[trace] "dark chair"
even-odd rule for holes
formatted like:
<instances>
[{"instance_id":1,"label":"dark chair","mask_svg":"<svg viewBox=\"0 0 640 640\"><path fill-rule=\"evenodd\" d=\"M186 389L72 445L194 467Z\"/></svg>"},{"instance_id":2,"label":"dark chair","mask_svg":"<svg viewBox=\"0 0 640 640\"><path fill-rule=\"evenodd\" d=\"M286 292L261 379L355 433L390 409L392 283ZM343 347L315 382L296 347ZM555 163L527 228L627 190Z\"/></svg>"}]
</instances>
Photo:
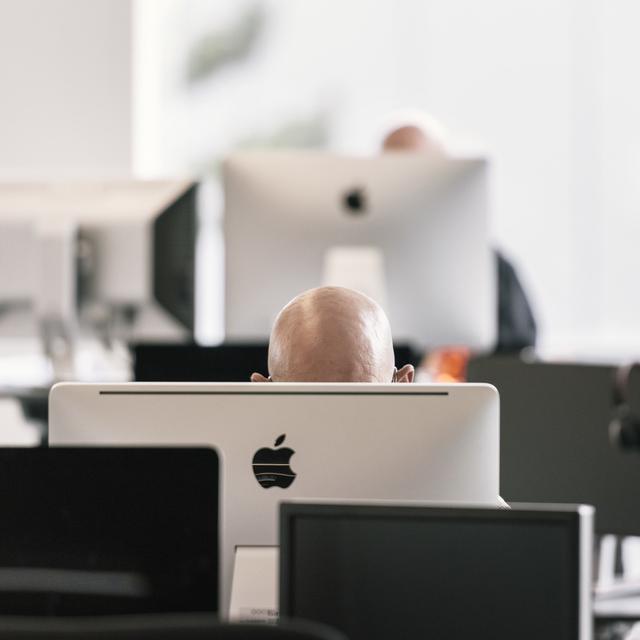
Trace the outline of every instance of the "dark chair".
<instances>
[{"instance_id":1,"label":"dark chair","mask_svg":"<svg viewBox=\"0 0 640 640\"><path fill-rule=\"evenodd\" d=\"M188 640L347 640L342 634L328 627L304 622L288 622L277 625L233 624L220 623L215 617L205 614L154 614L147 615L76 618L48 618L0 617L0 640Z\"/></svg>"}]
</instances>

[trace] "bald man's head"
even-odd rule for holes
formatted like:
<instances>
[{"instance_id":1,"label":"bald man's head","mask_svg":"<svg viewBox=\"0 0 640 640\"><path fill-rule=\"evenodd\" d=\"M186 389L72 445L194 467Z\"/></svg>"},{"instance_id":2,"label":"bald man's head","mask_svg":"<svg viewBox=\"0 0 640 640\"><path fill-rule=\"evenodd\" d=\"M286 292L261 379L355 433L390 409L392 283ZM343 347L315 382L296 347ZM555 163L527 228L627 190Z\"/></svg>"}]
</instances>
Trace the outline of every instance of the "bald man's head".
<instances>
[{"instance_id":1,"label":"bald man's head","mask_svg":"<svg viewBox=\"0 0 640 640\"><path fill-rule=\"evenodd\" d=\"M441 134L433 133L431 135L422 128L414 125L404 125L394 129L387 134L383 140L382 147L385 152L391 151L429 153L441 155L446 155L446 149Z\"/></svg>"},{"instance_id":2,"label":"bald man's head","mask_svg":"<svg viewBox=\"0 0 640 640\"><path fill-rule=\"evenodd\" d=\"M277 317L272 330L269 347L269 369L270 379L277 382L390 382L394 379L411 382L413 378L413 367L409 364L396 373L391 332L387 318L380 306L371 299L355 291L339 287L323 287L306 291L287 304ZM252 374L252 381L267 381L265 377L259 374Z\"/></svg>"}]
</instances>

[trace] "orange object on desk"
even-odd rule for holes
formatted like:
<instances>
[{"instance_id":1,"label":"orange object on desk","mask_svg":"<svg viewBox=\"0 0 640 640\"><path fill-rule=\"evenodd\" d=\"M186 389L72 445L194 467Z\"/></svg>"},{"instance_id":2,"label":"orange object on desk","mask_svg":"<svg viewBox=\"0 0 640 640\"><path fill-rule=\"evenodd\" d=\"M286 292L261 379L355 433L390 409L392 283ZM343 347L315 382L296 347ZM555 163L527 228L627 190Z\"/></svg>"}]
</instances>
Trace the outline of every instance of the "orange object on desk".
<instances>
[{"instance_id":1,"label":"orange object on desk","mask_svg":"<svg viewBox=\"0 0 640 640\"><path fill-rule=\"evenodd\" d=\"M470 348L465 347L443 347L430 352L425 356L422 367L433 382L445 383L460 382L465 382L467 378L467 365L471 356Z\"/></svg>"}]
</instances>

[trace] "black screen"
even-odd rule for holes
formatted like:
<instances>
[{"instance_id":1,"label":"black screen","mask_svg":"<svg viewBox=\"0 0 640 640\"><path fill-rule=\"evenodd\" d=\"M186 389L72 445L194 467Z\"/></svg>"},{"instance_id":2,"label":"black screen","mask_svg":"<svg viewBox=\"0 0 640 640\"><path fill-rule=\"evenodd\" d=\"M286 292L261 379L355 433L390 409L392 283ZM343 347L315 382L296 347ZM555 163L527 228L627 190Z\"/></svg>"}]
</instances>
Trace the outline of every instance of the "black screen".
<instances>
[{"instance_id":1,"label":"black screen","mask_svg":"<svg viewBox=\"0 0 640 640\"><path fill-rule=\"evenodd\" d=\"M135 381L156 382L248 382L252 373L257 372L268 376L268 343L227 343L220 345L207 347L194 344L139 343L132 346ZM394 345L395 361L399 369L406 364L418 364L420 357L408 344Z\"/></svg>"},{"instance_id":2,"label":"black screen","mask_svg":"<svg viewBox=\"0 0 640 640\"><path fill-rule=\"evenodd\" d=\"M483 637L503 640L575 640L578 636L578 557L577 516L570 514L548 519L514 518L508 511L506 517L463 517L457 516L423 517L410 515L376 516L371 513L299 515L290 520L288 541L281 551L285 555L281 610L288 615L330 624L346 633L351 640L372 640L394 638L445 638L455 640Z\"/></svg>"},{"instance_id":3,"label":"black screen","mask_svg":"<svg viewBox=\"0 0 640 640\"><path fill-rule=\"evenodd\" d=\"M257 372L267 375L268 343L229 344L207 347L191 344L140 343L133 346L134 363L134 377L136 381L199 382L248 382L252 373Z\"/></svg>"},{"instance_id":4,"label":"black screen","mask_svg":"<svg viewBox=\"0 0 640 640\"><path fill-rule=\"evenodd\" d=\"M218 576L218 460L215 452L208 449L119 449L54 448L50 449L0 449L0 615L90 615L161 612L216 611Z\"/></svg>"},{"instance_id":5,"label":"black screen","mask_svg":"<svg viewBox=\"0 0 640 640\"><path fill-rule=\"evenodd\" d=\"M195 324L195 271L197 224L197 188L193 184L155 219L153 230L153 286L155 298L162 307L193 334Z\"/></svg>"}]
</instances>

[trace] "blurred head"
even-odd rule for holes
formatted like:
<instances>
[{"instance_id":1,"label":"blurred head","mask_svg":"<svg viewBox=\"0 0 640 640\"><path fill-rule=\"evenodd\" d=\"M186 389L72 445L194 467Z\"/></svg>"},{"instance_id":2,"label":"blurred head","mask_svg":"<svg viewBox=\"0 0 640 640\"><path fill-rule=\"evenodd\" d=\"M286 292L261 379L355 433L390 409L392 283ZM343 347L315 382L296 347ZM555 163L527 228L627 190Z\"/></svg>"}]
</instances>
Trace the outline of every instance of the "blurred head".
<instances>
[{"instance_id":1,"label":"blurred head","mask_svg":"<svg viewBox=\"0 0 640 640\"><path fill-rule=\"evenodd\" d=\"M269 378L255 372L250 379L255 382L265 382L271 380L277 382L413 382L414 371L412 365L406 365L399 370L395 368L392 338L388 319L379 305L367 296L349 289L338 287L322 287L304 292L285 306L276 318L271 334L269 348Z\"/></svg>"},{"instance_id":2,"label":"blurred head","mask_svg":"<svg viewBox=\"0 0 640 640\"><path fill-rule=\"evenodd\" d=\"M415 152L442 155L447 155L446 133L444 128L436 121L426 114L421 114L419 122L406 122L390 129L383 139L382 148L384 152Z\"/></svg>"}]
</instances>

